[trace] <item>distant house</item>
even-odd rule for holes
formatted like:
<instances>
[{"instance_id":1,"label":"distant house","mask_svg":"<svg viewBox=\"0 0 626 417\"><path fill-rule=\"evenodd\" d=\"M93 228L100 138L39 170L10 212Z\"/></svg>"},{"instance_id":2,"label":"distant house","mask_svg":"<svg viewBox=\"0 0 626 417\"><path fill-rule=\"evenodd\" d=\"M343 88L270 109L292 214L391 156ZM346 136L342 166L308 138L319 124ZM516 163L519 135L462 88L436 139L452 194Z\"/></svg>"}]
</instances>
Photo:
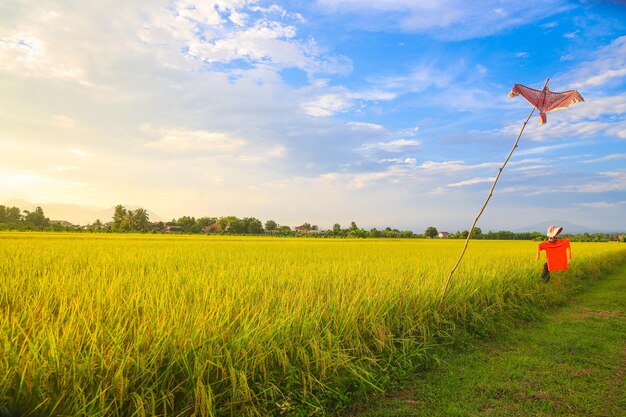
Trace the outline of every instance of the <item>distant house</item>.
<instances>
[{"instance_id":1,"label":"distant house","mask_svg":"<svg viewBox=\"0 0 626 417\"><path fill-rule=\"evenodd\" d=\"M79 227L67 221L63 220L50 220L50 225L52 226L56 225L64 227L74 228Z\"/></svg>"},{"instance_id":2,"label":"distant house","mask_svg":"<svg viewBox=\"0 0 626 417\"><path fill-rule=\"evenodd\" d=\"M448 238L450 234L449 232L439 232L438 234L438 238Z\"/></svg>"},{"instance_id":3,"label":"distant house","mask_svg":"<svg viewBox=\"0 0 626 417\"><path fill-rule=\"evenodd\" d=\"M319 235L324 233L324 231L320 229L317 225L311 225L307 223L304 224L299 226L294 226L294 230L297 235Z\"/></svg>"},{"instance_id":4,"label":"distant house","mask_svg":"<svg viewBox=\"0 0 626 417\"><path fill-rule=\"evenodd\" d=\"M296 226L295 225L294 229L297 234L309 234L307 233L311 230L311 226L308 224L302 224L304 225Z\"/></svg>"},{"instance_id":5,"label":"distant house","mask_svg":"<svg viewBox=\"0 0 626 417\"><path fill-rule=\"evenodd\" d=\"M202 230L203 232L208 234L211 233L215 233L220 231L221 229L220 225L218 223L214 223L214 224L209 225L202 228Z\"/></svg>"},{"instance_id":6,"label":"distant house","mask_svg":"<svg viewBox=\"0 0 626 417\"><path fill-rule=\"evenodd\" d=\"M178 233L182 233L182 231L183 231L181 226L166 226L164 230L164 233L173 233L171 234Z\"/></svg>"}]
</instances>

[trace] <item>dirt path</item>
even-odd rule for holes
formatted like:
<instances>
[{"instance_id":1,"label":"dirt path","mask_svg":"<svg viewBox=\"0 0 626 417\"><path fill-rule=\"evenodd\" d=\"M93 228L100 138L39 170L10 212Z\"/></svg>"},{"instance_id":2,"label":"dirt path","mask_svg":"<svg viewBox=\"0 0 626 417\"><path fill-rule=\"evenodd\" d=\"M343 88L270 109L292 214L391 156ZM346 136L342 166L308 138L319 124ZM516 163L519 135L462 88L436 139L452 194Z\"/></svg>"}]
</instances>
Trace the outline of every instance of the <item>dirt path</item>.
<instances>
[{"instance_id":1,"label":"dirt path","mask_svg":"<svg viewBox=\"0 0 626 417\"><path fill-rule=\"evenodd\" d=\"M617 271L595 283L576 296L564 307L548 312L538 321L507 331L491 340L459 353L448 353L437 366L418 375L405 390L373 399L349 415L353 417L430 416L571 416L626 417L626 264Z\"/></svg>"}]
</instances>

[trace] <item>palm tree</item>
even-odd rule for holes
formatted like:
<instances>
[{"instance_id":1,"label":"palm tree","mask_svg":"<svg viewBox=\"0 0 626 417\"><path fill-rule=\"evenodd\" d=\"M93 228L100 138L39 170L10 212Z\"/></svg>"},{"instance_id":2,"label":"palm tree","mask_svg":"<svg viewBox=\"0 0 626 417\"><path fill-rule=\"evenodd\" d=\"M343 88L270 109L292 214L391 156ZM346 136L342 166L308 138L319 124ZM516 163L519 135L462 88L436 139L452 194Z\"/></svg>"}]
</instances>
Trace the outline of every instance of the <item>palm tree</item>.
<instances>
[{"instance_id":1,"label":"palm tree","mask_svg":"<svg viewBox=\"0 0 626 417\"><path fill-rule=\"evenodd\" d=\"M113 219L113 231L121 231L126 227L124 227L127 220L128 213L124 206L120 204L115 206Z\"/></svg>"},{"instance_id":2,"label":"palm tree","mask_svg":"<svg viewBox=\"0 0 626 417\"><path fill-rule=\"evenodd\" d=\"M139 208L132 212L132 216L134 219L133 225L134 223L135 228L130 230L146 231L148 230L149 222L149 214L144 208Z\"/></svg>"}]
</instances>

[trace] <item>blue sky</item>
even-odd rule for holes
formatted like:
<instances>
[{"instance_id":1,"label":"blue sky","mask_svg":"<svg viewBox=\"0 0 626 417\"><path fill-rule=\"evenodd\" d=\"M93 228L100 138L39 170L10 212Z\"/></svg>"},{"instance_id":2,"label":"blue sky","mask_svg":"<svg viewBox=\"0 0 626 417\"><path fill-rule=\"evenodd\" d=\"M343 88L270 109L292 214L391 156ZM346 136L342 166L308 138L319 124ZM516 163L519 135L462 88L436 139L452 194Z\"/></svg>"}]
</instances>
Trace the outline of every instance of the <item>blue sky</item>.
<instances>
[{"instance_id":1,"label":"blue sky","mask_svg":"<svg viewBox=\"0 0 626 417\"><path fill-rule=\"evenodd\" d=\"M560 220L602 230L626 230L626 6L624 2L576 1L345 0L289 1L220 0L216 1L58 1L9 1L0 3L0 203L19 198L42 204L59 203L107 207L117 204L146 207L163 219L182 216L252 216L293 226L306 221L324 227L355 221L365 228L389 226L422 231L428 226L451 231L467 229L487 195L492 182L531 108L524 99L506 97L515 82L540 89L549 76L551 91L578 89L586 101L548 115L548 125L538 126L534 115L479 224L485 230L513 230L542 221Z\"/></svg>"}]
</instances>

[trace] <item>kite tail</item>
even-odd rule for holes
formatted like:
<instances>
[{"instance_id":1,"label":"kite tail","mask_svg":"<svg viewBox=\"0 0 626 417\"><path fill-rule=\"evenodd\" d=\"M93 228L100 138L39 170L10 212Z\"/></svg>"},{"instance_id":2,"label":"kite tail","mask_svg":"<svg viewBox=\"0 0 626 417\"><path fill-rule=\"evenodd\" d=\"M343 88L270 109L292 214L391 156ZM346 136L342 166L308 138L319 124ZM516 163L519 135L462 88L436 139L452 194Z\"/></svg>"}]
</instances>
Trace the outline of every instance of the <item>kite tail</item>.
<instances>
[{"instance_id":1,"label":"kite tail","mask_svg":"<svg viewBox=\"0 0 626 417\"><path fill-rule=\"evenodd\" d=\"M542 113L544 112L540 113L540 116L538 124L541 125L545 123L547 123L547 117L546 113Z\"/></svg>"}]
</instances>

